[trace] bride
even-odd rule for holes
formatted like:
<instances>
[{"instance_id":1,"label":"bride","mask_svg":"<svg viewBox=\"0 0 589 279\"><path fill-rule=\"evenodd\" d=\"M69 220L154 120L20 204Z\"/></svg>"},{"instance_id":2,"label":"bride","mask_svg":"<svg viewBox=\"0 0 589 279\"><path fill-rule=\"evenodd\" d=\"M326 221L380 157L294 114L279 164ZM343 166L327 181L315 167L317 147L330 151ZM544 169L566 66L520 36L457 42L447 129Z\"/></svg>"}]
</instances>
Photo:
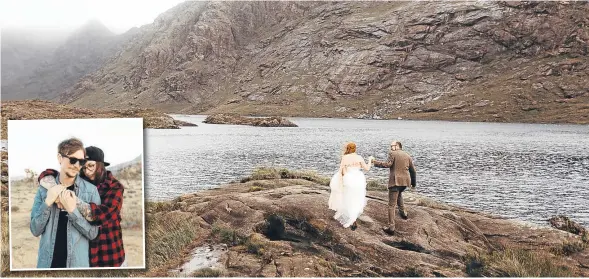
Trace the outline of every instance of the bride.
<instances>
[{"instance_id":1,"label":"bride","mask_svg":"<svg viewBox=\"0 0 589 279\"><path fill-rule=\"evenodd\" d=\"M345 228L349 227L353 230L357 229L356 219L361 215L366 204L366 179L362 170L370 171L372 160L369 159L369 164L366 164L361 156L356 153L356 144L352 142L346 144L344 154L342 157L339 170L335 173L330 182L331 193L328 203L329 208L336 211L334 218L340 222Z\"/></svg>"}]
</instances>

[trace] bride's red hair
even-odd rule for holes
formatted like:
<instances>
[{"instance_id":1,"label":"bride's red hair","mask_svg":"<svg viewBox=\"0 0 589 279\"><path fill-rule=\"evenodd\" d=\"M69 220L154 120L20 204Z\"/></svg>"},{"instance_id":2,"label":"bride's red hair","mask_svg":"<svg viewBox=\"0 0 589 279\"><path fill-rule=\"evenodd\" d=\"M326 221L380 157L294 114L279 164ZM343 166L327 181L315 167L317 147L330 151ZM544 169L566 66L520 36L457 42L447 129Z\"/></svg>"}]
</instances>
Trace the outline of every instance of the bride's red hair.
<instances>
[{"instance_id":1,"label":"bride's red hair","mask_svg":"<svg viewBox=\"0 0 589 279\"><path fill-rule=\"evenodd\" d=\"M346 151L345 149L344 155L351 154L351 153L355 153L356 151L356 144L353 142L349 142L346 146Z\"/></svg>"}]
</instances>

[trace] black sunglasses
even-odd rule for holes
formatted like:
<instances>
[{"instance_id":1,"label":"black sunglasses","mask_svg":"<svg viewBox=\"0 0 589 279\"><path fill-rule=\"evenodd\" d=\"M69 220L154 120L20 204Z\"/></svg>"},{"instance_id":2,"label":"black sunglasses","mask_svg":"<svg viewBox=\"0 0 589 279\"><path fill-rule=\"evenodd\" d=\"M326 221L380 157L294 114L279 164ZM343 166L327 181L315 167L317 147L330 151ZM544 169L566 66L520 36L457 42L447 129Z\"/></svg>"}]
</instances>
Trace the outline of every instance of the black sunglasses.
<instances>
[{"instance_id":1,"label":"black sunglasses","mask_svg":"<svg viewBox=\"0 0 589 279\"><path fill-rule=\"evenodd\" d=\"M70 164L75 165L78 161L80 165L80 166L84 166L86 164L87 160L88 159L81 159L73 157L70 157L61 153L60 154L61 156L69 159Z\"/></svg>"}]
</instances>

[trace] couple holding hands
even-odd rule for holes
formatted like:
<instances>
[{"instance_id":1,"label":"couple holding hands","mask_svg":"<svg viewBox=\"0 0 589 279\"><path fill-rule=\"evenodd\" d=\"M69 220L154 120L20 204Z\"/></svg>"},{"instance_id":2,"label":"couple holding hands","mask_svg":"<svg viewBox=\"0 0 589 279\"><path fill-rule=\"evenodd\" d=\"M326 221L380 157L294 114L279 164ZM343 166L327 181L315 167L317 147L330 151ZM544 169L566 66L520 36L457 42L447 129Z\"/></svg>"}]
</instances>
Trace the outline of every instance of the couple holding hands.
<instances>
[{"instance_id":1,"label":"couple holding hands","mask_svg":"<svg viewBox=\"0 0 589 279\"><path fill-rule=\"evenodd\" d=\"M409 154L402 150L402 144L398 141L392 141L390 148L387 161L377 161L371 155L367 165L361 155L356 154L356 144L352 142L346 144L344 154L342 157L339 169L333 176L330 182L331 193L328 203L329 208L336 211L334 218L340 222L345 228L349 227L354 231L357 227L356 220L362 213L367 202L366 195L366 179L363 170L369 171L372 165L382 168L390 168L388 187L389 196L388 207L388 225L383 228L384 232L391 235L395 232L395 223L394 218L396 206L398 206L402 218L407 219L408 215L403 202L402 193L407 187L416 187L416 173L412 159Z\"/></svg>"}]
</instances>

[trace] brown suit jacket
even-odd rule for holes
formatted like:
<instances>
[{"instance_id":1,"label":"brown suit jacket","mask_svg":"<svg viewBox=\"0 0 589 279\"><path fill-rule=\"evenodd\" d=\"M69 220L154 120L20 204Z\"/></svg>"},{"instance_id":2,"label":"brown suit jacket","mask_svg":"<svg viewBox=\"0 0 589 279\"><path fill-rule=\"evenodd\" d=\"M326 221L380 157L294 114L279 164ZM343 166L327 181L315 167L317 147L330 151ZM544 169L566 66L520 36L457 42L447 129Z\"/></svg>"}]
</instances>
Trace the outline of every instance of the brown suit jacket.
<instances>
[{"instance_id":1,"label":"brown suit jacket","mask_svg":"<svg viewBox=\"0 0 589 279\"><path fill-rule=\"evenodd\" d=\"M384 168L390 168L390 174L389 178L388 187L399 186L416 186L416 173L415 168L413 164L412 159L404 150L398 150L393 152L389 157L387 162L378 161L374 161L374 166Z\"/></svg>"}]
</instances>

